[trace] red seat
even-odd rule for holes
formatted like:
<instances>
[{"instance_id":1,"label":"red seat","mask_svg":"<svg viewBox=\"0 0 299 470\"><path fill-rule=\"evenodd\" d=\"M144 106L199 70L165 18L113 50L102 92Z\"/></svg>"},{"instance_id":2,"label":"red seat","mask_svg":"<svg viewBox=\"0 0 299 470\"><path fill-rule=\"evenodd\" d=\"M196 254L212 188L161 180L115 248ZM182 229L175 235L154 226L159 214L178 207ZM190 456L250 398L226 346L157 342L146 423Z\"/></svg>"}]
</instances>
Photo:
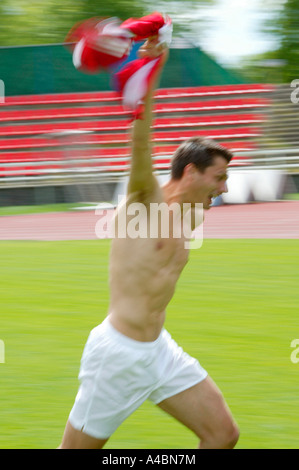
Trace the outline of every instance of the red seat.
<instances>
[{"instance_id":1,"label":"red seat","mask_svg":"<svg viewBox=\"0 0 299 470\"><path fill-rule=\"evenodd\" d=\"M122 107L119 94L115 92L94 92L90 93L76 93L7 97L1 107L0 120L2 124L0 130L0 176L23 176L72 172L72 165L75 171L127 171L129 167L129 129L132 124L130 114ZM235 155L231 165L242 164L243 157L238 156L238 152L253 150L257 147L257 140L261 133L261 125L266 119L266 111L270 104L273 86L261 84L161 89L155 93L155 116L152 135L154 146L153 150L154 164L157 169L167 169L172 155L180 143L190 137L203 136L214 139L233 151Z\"/></svg>"},{"instance_id":2,"label":"red seat","mask_svg":"<svg viewBox=\"0 0 299 470\"><path fill-rule=\"evenodd\" d=\"M130 124L130 120L105 120L107 121L58 122L30 124L2 125L0 128L0 137L22 136L27 135L34 136L48 133L50 138L52 133L56 133L70 131L80 131L91 132L128 130ZM154 129L188 128L219 126L229 126L231 129L233 125L248 124L255 124L264 122L266 118L261 114L256 114L235 114L211 116L193 116L158 118L154 119ZM5 148L2 140L0 149ZM8 139L4 140L9 143Z\"/></svg>"},{"instance_id":3,"label":"red seat","mask_svg":"<svg viewBox=\"0 0 299 470\"><path fill-rule=\"evenodd\" d=\"M124 144L129 144L129 136L127 131L126 133L96 134L71 135L59 137L55 135L52 137L32 137L26 138L0 139L0 150L17 149L26 149L54 147L69 145L85 146L88 145L105 145L109 144L113 145L121 143ZM209 138L217 140L236 139L251 137L255 137L261 134L261 130L256 127L241 127L233 129L212 129L206 131L200 130L183 130L179 132L174 130L153 132L153 142L181 142L195 135Z\"/></svg>"},{"instance_id":4,"label":"red seat","mask_svg":"<svg viewBox=\"0 0 299 470\"><path fill-rule=\"evenodd\" d=\"M53 94L16 96L6 97L3 106L26 106L30 105L34 106L63 104L118 101L120 104L121 98L119 93L112 91L100 92L85 92L69 93ZM176 88L160 89L155 92L155 99L176 98L183 98L212 96L239 95L245 96L246 95L272 92L276 88L272 85L264 84L249 84L241 85L212 86L204 87L190 87Z\"/></svg>"}]
</instances>

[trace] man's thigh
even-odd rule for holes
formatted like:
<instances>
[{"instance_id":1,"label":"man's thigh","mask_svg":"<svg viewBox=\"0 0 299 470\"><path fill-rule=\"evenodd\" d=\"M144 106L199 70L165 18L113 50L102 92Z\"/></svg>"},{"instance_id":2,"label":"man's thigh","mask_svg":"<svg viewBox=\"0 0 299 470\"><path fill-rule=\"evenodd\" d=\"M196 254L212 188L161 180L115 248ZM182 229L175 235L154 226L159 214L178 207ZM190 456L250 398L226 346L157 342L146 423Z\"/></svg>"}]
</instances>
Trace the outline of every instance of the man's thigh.
<instances>
[{"instance_id":1,"label":"man's thigh","mask_svg":"<svg viewBox=\"0 0 299 470\"><path fill-rule=\"evenodd\" d=\"M64 434L61 445L60 444L59 449L102 449L108 440L109 439L97 439L81 431L74 428L68 420L67 422Z\"/></svg>"},{"instance_id":2,"label":"man's thigh","mask_svg":"<svg viewBox=\"0 0 299 470\"><path fill-rule=\"evenodd\" d=\"M162 401L158 405L161 409L169 414L186 426L198 436L202 441L216 446L229 445L228 441L238 439L238 430L230 411L218 387L210 377L206 377L204 380L184 391Z\"/></svg>"}]
</instances>

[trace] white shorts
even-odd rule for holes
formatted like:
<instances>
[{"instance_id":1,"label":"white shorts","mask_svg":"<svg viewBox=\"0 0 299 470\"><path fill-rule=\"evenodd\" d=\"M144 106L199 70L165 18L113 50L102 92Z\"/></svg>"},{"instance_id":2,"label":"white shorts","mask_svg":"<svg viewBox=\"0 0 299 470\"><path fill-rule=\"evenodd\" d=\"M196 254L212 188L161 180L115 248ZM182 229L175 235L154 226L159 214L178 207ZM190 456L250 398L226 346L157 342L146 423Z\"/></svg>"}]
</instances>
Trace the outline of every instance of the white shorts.
<instances>
[{"instance_id":1,"label":"white shorts","mask_svg":"<svg viewBox=\"0 0 299 470\"><path fill-rule=\"evenodd\" d=\"M156 404L167 398L185 390L206 378L207 373L200 365L197 360L191 357L180 348L164 328L158 339L152 342L139 342L125 336L113 328L107 317L102 323L91 331L83 352L79 377L81 384L69 417L70 422L75 429L80 430L93 437L100 439L108 439L124 420L131 414L147 399Z\"/></svg>"}]
</instances>

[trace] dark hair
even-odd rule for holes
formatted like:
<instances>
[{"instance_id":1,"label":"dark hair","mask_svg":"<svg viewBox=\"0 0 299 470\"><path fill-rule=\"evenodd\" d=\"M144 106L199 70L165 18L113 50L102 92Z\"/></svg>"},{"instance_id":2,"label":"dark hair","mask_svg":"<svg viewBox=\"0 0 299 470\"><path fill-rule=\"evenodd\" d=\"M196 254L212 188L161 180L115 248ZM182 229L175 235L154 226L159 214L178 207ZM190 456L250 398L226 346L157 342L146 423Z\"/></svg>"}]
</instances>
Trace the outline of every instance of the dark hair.
<instances>
[{"instance_id":1,"label":"dark hair","mask_svg":"<svg viewBox=\"0 0 299 470\"><path fill-rule=\"evenodd\" d=\"M185 166L192 162L202 173L208 167L212 165L215 157L220 156L224 158L229 163L234 155L230 151L216 142L210 139L198 137L194 137L185 141L178 147L173 156L171 163L171 177L174 179L179 179L182 177Z\"/></svg>"}]
</instances>

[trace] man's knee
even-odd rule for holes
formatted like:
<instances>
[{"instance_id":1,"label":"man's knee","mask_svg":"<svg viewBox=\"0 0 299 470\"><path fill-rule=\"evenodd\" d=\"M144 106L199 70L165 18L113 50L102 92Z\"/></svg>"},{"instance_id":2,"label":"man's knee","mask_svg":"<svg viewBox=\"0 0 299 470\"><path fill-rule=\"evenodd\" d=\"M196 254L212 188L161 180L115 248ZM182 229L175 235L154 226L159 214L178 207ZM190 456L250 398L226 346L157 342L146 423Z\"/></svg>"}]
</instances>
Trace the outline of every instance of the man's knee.
<instances>
[{"instance_id":1,"label":"man's knee","mask_svg":"<svg viewBox=\"0 0 299 470\"><path fill-rule=\"evenodd\" d=\"M236 445L239 439L240 432L238 427L235 422L231 422L231 423L224 431L222 438L222 448L231 449L233 449Z\"/></svg>"},{"instance_id":2,"label":"man's knee","mask_svg":"<svg viewBox=\"0 0 299 470\"><path fill-rule=\"evenodd\" d=\"M199 448L222 449L233 449L236 445L239 439L240 434L239 429L237 425L233 420L230 420L225 423L219 423L219 428L215 429L212 431L208 432L201 437L200 444Z\"/></svg>"}]
</instances>

